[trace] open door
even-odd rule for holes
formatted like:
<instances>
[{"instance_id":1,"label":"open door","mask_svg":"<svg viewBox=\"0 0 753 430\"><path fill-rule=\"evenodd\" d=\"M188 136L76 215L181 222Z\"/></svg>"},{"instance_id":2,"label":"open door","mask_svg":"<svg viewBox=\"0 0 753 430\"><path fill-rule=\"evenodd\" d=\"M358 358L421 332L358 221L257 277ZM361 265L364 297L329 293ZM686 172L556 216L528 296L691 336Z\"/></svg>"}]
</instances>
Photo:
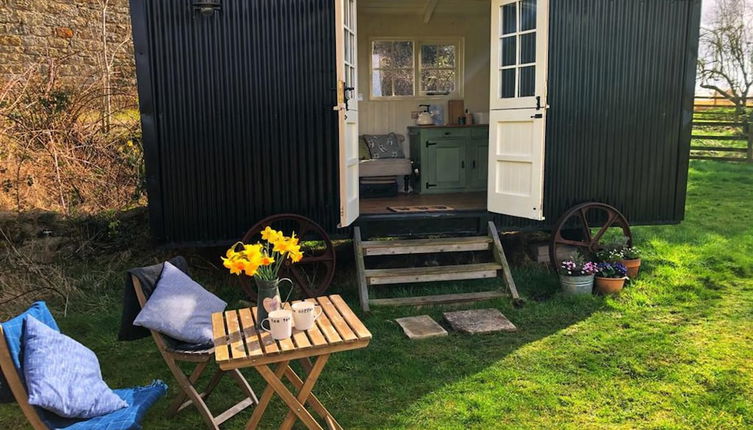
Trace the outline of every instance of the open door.
<instances>
[{"instance_id":1,"label":"open door","mask_svg":"<svg viewBox=\"0 0 753 430\"><path fill-rule=\"evenodd\" d=\"M488 210L497 213L538 220L543 220L543 202L545 127L547 103L548 11L548 0L491 0L490 101L488 191Z\"/></svg>"},{"instance_id":2,"label":"open door","mask_svg":"<svg viewBox=\"0 0 753 430\"><path fill-rule=\"evenodd\" d=\"M337 76L337 105L333 109L338 110L339 124L339 166L340 188L340 227L346 227L355 221L359 215L359 185L358 130L357 79L356 0L335 0L335 17Z\"/></svg>"}]
</instances>

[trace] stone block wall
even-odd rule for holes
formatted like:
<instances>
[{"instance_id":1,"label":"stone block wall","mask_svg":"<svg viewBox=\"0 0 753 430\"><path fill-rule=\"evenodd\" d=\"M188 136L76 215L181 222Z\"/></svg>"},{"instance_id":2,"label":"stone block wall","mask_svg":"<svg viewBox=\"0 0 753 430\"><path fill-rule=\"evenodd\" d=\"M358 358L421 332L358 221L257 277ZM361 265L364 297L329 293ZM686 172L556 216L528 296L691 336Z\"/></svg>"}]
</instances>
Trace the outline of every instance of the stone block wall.
<instances>
[{"instance_id":1,"label":"stone block wall","mask_svg":"<svg viewBox=\"0 0 753 430\"><path fill-rule=\"evenodd\" d=\"M24 71L36 63L46 63L50 57L56 60L58 77L63 80L85 83L101 79L104 61L103 50L103 31L106 37L109 56L114 56L112 79L119 84L120 89L131 89L135 95L135 76L128 0L0 0L0 82ZM103 30L103 9L105 12Z\"/></svg>"}]
</instances>

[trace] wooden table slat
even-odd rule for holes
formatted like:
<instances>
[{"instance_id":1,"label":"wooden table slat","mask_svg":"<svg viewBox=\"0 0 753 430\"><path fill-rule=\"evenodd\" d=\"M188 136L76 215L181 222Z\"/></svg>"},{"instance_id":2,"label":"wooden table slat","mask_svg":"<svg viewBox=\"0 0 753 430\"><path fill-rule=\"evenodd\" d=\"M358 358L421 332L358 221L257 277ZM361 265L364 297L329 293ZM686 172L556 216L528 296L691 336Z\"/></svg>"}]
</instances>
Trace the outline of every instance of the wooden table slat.
<instances>
[{"instance_id":1,"label":"wooden table slat","mask_svg":"<svg viewBox=\"0 0 753 430\"><path fill-rule=\"evenodd\" d=\"M292 333L292 339L297 349L302 349L311 347L311 343L308 337L305 332L297 329L293 326ZM283 305L284 309L291 310L292 312L291 304L286 301Z\"/></svg>"},{"instance_id":2,"label":"wooden table slat","mask_svg":"<svg viewBox=\"0 0 753 430\"><path fill-rule=\"evenodd\" d=\"M323 333L329 344L334 344L344 342L340 336L327 316L326 313L322 313L320 317L317 320L317 324L322 333ZM306 299L306 300L313 303L318 304L318 302L313 298Z\"/></svg>"},{"instance_id":3,"label":"wooden table slat","mask_svg":"<svg viewBox=\"0 0 753 430\"><path fill-rule=\"evenodd\" d=\"M232 359L241 359L247 356L238 318L238 315L236 310L225 311L225 319L227 326L228 335L230 342L230 354Z\"/></svg>"},{"instance_id":4,"label":"wooden table slat","mask_svg":"<svg viewBox=\"0 0 753 430\"><path fill-rule=\"evenodd\" d=\"M258 320L258 315L256 307L252 308L252 312L257 329L260 342L264 350L265 354L275 354L280 352L279 348L276 342L272 337L270 333L266 332L261 326Z\"/></svg>"},{"instance_id":5,"label":"wooden table slat","mask_svg":"<svg viewBox=\"0 0 753 430\"><path fill-rule=\"evenodd\" d=\"M341 338L346 342L354 341L358 338L356 335L345 321L343 317L332 303L327 297L318 297L317 300L323 310L323 313L327 315L328 318L337 331Z\"/></svg>"},{"instance_id":6,"label":"wooden table slat","mask_svg":"<svg viewBox=\"0 0 753 430\"><path fill-rule=\"evenodd\" d=\"M249 357L255 357L263 355L263 351L260 344L257 330L254 323L250 308L246 308L238 310L245 343Z\"/></svg>"},{"instance_id":7,"label":"wooden table slat","mask_svg":"<svg viewBox=\"0 0 753 430\"><path fill-rule=\"evenodd\" d=\"M328 297L344 318L345 320L357 335L360 339L369 338L369 340L372 336L370 332L342 298L340 295L333 295Z\"/></svg>"},{"instance_id":8,"label":"wooden table slat","mask_svg":"<svg viewBox=\"0 0 753 430\"><path fill-rule=\"evenodd\" d=\"M225 323L223 317L223 313L219 312L212 314L212 319L213 333L215 348L215 357L217 361L228 361L230 356L229 353Z\"/></svg>"}]
</instances>

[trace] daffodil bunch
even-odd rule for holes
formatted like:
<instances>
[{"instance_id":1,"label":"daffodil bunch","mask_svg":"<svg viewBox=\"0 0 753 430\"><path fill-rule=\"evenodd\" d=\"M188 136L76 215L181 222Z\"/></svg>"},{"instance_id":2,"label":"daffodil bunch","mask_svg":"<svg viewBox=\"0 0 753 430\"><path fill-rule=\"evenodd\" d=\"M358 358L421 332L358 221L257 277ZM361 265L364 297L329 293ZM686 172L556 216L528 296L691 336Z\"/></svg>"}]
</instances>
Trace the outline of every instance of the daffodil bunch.
<instances>
[{"instance_id":1,"label":"daffodil bunch","mask_svg":"<svg viewBox=\"0 0 753 430\"><path fill-rule=\"evenodd\" d=\"M223 264L232 274L239 275L243 273L248 276L268 280L277 280L279 270L283 262L287 259L294 263L298 262L302 259L303 254L300 248L299 240L294 233L288 236L267 226L261 233L261 238L267 243L245 244L238 242L228 249L225 257L222 257Z\"/></svg>"}]
</instances>

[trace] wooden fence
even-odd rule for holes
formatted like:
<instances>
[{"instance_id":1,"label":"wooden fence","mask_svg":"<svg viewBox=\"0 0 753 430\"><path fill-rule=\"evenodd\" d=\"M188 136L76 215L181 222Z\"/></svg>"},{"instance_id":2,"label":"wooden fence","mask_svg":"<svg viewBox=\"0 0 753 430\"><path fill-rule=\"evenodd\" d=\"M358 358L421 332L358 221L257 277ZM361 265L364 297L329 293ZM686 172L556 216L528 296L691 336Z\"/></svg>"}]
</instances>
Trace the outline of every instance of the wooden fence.
<instances>
[{"instance_id":1,"label":"wooden fence","mask_svg":"<svg viewBox=\"0 0 753 430\"><path fill-rule=\"evenodd\" d=\"M696 96L694 105L693 128L690 158L695 159L711 159L715 160L753 162L753 135L751 131L753 123L753 113L750 108L745 114L737 114L732 103L721 97ZM753 103L747 105L753 107Z\"/></svg>"}]
</instances>

